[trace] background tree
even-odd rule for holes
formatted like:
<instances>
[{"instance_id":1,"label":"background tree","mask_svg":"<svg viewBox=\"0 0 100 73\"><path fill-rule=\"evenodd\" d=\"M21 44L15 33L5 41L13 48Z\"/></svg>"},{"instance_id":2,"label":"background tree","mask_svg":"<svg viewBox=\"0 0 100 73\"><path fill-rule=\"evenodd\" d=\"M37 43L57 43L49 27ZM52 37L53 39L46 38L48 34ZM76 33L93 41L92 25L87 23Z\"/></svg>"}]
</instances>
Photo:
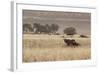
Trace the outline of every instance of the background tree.
<instances>
[{"instance_id":1,"label":"background tree","mask_svg":"<svg viewBox=\"0 0 100 73\"><path fill-rule=\"evenodd\" d=\"M33 24L34 32L35 33L40 33L41 25L39 23L35 23Z\"/></svg>"},{"instance_id":2,"label":"background tree","mask_svg":"<svg viewBox=\"0 0 100 73\"><path fill-rule=\"evenodd\" d=\"M45 30L47 34L51 33L51 26L47 24L45 24L45 29L47 30Z\"/></svg>"},{"instance_id":3,"label":"background tree","mask_svg":"<svg viewBox=\"0 0 100 73\"><path fill-rule=\"evenodd\" d=\"M32 32L33 30L32 26L30 25L32 24L23 24L23 31L26 32Z\"/></svg>"},{"instance_id":4,"label":"background tree","mask_svg":"<svg viewBox=\"0 0 100 73\"><path fill-rule=\"evenodd\" d=\"M46 30L47 26L46 25L42 25L38 23L34 23L33 25L34 31L34 33L38 34L36 33L40 33L39 34L43 33L47 33L47 28Z\"/></svg>"},{"instance_id":5,"label":"background tree","mask_svg":"<svg viewBox=\"0 0 100 73\"><path fill-rule=\"evenodd\" d=\"M64 33L71 36L71 37L76 34L76 29L73 27L69 27L64 29Z\"/></svg>"},{"instance_id":6,"label":"background tree","mask_svg":"<svg viewBox=\"0 0 100 73\"><path fill-rule=\"evenodd\" d=\"M52 33L56 33L57 30L58 32L59 26L56 24L51 24L51 31Z\"/></svg>"},{"instance_id":7,"label":"background tree","mask_svg":"<svg viewBox=\"0 0 100 73\"><path fill-rule=\"evenodd\" d=\"M39 32L42 33L46 33L47 31L45 25L40 25L39 28Z\"/></svg>"}]
</instances>

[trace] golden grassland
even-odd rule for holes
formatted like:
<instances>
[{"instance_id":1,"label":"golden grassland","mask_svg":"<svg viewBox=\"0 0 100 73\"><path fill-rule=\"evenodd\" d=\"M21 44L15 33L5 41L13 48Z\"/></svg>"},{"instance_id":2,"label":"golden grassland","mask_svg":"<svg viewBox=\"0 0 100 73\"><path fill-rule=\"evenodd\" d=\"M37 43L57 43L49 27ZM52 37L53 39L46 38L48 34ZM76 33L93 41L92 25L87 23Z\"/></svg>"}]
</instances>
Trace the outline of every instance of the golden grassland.
<instances>
[{"instance_id":1,"label":"golden grassland","mask_svg":"<svg viewBox=\"0 0 100 73\"><path fill-rule=\"evenodd\" d=\"M90 38L81 38L78 36L74 36L73 39L76 39L74 40L81 44L81 46L75 47L71 46L71 47L68 46L64 43L62 35L36 35L24 34L23 37L23 62L34 62L49 61L57 61L72 60L84 60L91 59L91 45L90 45L91 43ZM67 39L71 39L70 37L66 36Z\"/></svg>"}]
</instances>

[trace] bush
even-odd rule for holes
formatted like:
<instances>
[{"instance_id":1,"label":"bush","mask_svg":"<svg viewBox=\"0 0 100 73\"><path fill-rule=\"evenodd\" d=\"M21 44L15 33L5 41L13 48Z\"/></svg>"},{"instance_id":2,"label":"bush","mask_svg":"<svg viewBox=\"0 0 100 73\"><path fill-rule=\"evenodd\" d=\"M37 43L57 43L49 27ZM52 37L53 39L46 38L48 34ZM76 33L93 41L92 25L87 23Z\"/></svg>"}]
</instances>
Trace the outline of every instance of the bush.
<instances>
[{"instance_id":1,"label":"bush","mask_svg":"<svg viewBox=\"0 0 100 73\"><path fill-rule=\"evenodd\" d=\"M84 35L80 35L81 38L88 38L88 36Z\"/></svg>"}]
</instances>

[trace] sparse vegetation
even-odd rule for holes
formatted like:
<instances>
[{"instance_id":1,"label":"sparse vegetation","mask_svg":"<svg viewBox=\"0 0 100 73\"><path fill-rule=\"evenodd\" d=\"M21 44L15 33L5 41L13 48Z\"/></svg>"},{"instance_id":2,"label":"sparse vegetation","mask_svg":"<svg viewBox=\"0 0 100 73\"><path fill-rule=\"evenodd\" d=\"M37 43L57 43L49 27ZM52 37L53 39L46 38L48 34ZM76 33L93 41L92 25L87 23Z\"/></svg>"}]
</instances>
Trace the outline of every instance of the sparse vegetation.
<instances>
[{"instance_id":1,"label":"sparse vegetation","mask_svg":"<svg viewBox=\"0 0 100 73\"><path fill-rule=\"evenodd\" d=\"M63 40L64 39L60 37L63 35L50 35L52 36L46 35L36 35L24 34L23 37L24 35L23 40L23 62L32 62L47 61L56 61L71 60L81 60L85 59L86 60L91 58L91 54L90 43L91 45L90 40L90 38L84 38L82 39L83 38L73 37L74 40L75 39L79 44L80 42L81 46L75 47L71 46L73 47L70 46L70 47L65 44ZM66 38L68 39L72 39L73 38Z\"/></svg>"}]
</instances>

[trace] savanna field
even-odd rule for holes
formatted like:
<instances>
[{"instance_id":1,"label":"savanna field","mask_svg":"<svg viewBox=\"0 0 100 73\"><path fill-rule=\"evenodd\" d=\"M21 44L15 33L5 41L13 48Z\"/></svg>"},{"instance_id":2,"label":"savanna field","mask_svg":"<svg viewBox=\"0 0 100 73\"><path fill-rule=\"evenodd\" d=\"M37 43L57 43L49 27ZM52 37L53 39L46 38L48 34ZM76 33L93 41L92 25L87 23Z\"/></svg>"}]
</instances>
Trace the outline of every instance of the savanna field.
<instances>
[{"instance_id":1,"label":"savanna field","mask_svg":"<svg viewBox=\"0 0 100 73\"><path fill-rule=\"evenodd\" d=\"M23 34L23 62L34 62L49 61L59 61L74 60L86 60L91 59L91 41L90 37L88 38L82 38L77 35L72 37L72 38L68 36L63 37L65 38L62 37L64 35L47 35L39 34L37 35L33 34L35 35L29 34ZM63 38L71 39L75 39L75 41L76 41L81 45L79 46L74 47L72 46L67 46L63 39L65 39Z\"/></svg>"}]
</instances>

